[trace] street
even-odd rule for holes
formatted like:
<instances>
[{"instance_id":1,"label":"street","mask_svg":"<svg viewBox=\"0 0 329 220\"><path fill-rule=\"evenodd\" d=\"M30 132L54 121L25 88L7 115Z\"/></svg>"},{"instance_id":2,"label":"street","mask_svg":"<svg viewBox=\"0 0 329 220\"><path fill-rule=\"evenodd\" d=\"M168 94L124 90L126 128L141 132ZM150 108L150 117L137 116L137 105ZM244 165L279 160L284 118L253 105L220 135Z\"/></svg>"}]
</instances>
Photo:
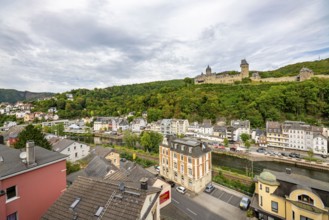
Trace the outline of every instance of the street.
<instances>
[{"instance_id":1,"label":"street","mask_svg":"<svg viewBox=\"0 0 329 220\"><path fill-rule=\"evenodd\" d=\"M199 220L201 219L206 220L216 220L235 219L237 220L241 219L245 219L246 213L237 207L223 201L209 194L202 192L195 196L189 196L188 192L184 195L177 192L173 187L172 192L172 204L174 205L186 214L192 219Z\"/></svg>"}]
</instances>

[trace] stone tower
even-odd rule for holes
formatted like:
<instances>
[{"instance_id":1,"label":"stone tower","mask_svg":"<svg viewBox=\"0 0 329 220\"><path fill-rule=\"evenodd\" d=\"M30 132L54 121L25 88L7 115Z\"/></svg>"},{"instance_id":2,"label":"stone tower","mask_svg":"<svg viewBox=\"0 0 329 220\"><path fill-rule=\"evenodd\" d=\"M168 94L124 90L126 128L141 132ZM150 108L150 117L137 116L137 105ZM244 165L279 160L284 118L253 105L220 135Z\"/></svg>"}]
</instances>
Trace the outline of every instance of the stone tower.
<instances>
[{"instance_id":1,"label":"stone tower","mask_svg":"<svg viewBox=\"0 0 329 220\"><path fill-rule=\"evenodd\" d=\"M241 60L241 65L240 63L241 71L242 78L249 78L249 65L245 59Z\"/></svg>"},{"instance_id":2,"label":"stone tower","mask_svg":"<svg viewBox=\"0 0 329 220\"><path fill-rule=\"evenodd\" d=\"M211 67L210 69L209 64L206 69L206 75L211 75Z\"/></svg>"}]
</instances>

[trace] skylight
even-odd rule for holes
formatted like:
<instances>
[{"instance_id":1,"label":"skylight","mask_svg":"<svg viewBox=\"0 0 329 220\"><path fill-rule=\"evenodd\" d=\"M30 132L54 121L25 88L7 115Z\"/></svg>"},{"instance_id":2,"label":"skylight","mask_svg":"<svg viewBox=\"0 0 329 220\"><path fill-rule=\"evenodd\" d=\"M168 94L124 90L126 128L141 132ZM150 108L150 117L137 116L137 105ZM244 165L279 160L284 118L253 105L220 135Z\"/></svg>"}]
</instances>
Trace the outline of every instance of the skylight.
<instances>
[{"instance_id":1,"label":"skylight","mask_svg":"<svg viewBox=\"0 0 329 220\"><path fill-rule=\"evenodd\" d=\"M76 198L76 200L71 204L70 208L73 209L77 206L81 199L80 198Z\"/></svg>"}]
</instances>

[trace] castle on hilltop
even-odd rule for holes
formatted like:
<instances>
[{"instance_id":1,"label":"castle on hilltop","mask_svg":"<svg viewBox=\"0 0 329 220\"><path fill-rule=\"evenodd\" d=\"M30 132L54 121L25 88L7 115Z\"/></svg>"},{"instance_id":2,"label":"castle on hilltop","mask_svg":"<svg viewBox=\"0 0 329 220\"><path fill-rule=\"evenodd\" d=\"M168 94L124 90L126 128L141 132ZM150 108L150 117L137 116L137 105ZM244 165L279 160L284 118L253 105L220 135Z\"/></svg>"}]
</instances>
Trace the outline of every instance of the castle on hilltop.
<instances>
[{"instance_id":1,"label":"castle on hilltop","mask_svg":"<svg viewBox=\"0 0 329 220\"><path fill-rule=\"evenodd\" d=\"M329 76L325 75L314 75L314 72L310 69L303 67L297 76L291 76L275 78L273 77L267 78L263 78L256 72L251 74L250 77L249 70L249 65L246 59L242 59L240 65L241 71L234 74L230 72L217 73L213 73L209 65L207 66L205 74L201 73L200 75L196 76L194 80L195 84L232 84L235 82L239 82L243 80L241 79L247 78L255 82L285 82L300 81L304 81L309 79L313 77L324 78L329 78Z\"/></svg>"},{"instance_id":2,"label":"castle on hilltop","mask_svg":"<svg viewBox=\"0 0 329 220\"><path fill-rule=\"evenodd\" d=\"M229 84L233 83L237 81L242 81L243 78L249 78L249 65L245 59L244 58L241 62L240 66L241 68L241 72L237 74L229 74L228 72L220 73L222 74L213 73L209 65L206 69L206 74L202 73L196 77L195 78L195 84Z\"/></svg>"}]
</instances>

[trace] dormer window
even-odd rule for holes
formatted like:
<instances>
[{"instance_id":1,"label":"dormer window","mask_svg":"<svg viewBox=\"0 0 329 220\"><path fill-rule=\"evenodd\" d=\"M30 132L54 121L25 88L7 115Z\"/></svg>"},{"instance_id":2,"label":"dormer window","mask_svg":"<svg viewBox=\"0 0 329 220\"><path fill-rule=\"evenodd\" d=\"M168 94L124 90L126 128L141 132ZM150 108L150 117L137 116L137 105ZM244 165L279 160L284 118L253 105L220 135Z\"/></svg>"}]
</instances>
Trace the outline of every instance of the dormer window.
<instances>
[{"instance_id":1,"label":"dormer window","mask_svg":"<svg viewBox=\"0 0 329 220\"><path fill-rule=\"evenodd\" d=\"M182 145L181 148L182 151L184 151L184 145Z\"/></svg>"},{"instance_id":2,"label":"dormer window","mask_svg":"<svg viewBox=\"0 0 329 220\"><path fill-rule=\"evenodd\" d=\"M298 197L298 201L308 203L314 205L314 200L312 198L307 195L303 194L304 195L299 195Z\"/></svg>"},{"instance_id":3,"label":"dormer window","mask_svg":"<svg viewBox=\"0 0 329 220\"><path fill-rule=\"evenodd\" d=\"M192 147L189 147L189 153L192 153Z\"/></svg>"}]
</instances>

